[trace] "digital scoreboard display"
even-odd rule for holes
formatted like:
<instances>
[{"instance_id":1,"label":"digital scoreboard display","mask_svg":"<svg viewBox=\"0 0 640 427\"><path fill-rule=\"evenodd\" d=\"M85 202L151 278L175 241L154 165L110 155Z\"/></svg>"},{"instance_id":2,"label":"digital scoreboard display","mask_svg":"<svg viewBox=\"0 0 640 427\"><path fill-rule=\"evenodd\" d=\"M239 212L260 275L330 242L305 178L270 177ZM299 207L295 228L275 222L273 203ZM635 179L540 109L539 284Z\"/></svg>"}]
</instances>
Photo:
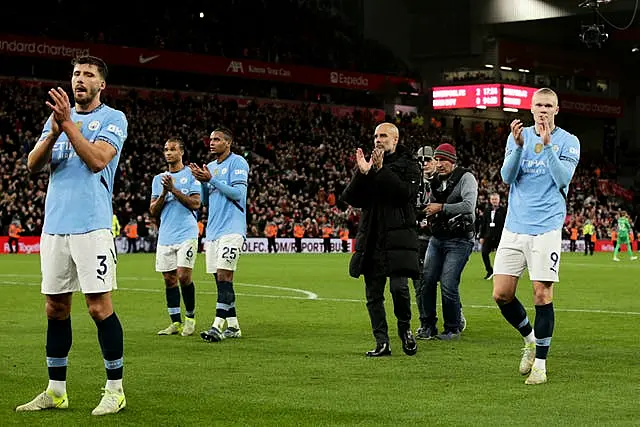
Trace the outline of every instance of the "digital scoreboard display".
<instances>
[{"instance_id":1,"label":"digital scoreboard display","mask_svg":"<svg viewBox=\"0 0 640 427\"><path fill-rule=\"evenodd\" d=\"M504 84L502 90L502 101L503 107L507 107L521 109L530 109L533 95L538 88L510 85Z\"/></svg>"},{"instance_id":2,"label":"digital scoreboard display","mask_svg":"<svg viewBox=\"0 0 640 427\"><path fill-rule=\"evenodd\" d=\"M433 110L451 109L499 107L501 104L501 84L484 84L482 85L473 85L436 87L432 87Z\"/></svg>"}]
</instances>

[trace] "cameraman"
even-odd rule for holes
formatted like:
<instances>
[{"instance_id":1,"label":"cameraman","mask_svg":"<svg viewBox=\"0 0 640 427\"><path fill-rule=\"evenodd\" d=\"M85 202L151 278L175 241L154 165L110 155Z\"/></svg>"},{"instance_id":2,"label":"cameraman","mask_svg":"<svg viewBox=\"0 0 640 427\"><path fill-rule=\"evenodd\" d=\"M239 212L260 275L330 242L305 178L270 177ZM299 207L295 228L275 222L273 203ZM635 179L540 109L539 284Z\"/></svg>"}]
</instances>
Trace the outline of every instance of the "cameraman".
<instances>
[{"instance_id":1,"label":"cameraman","mask_svg":"<svg viewBox=\"0 0 640 427\"><path fill-rule=\"evenodd\" d=\"M445 143L436 148L434 157L437 161L437 175L431 185L430 202L425 210L432 234L424 262L424 274L422 290L423 306L426 316L425 334L428 339L435 338L443 340L458 339L466 321L462 320L459 290L460 277L474 246L475 207L478 194L478 186L475 177L466 169L457 166L456 150L452 145ZM441 284L442 306L444 325L443 334L437 335L436 293L438 280Z\"/></svg>"},{"instance_id":2,"label":"cameraman","mask_svg":"<svg viewBox=\"0 0 640 427\"><path fill-rule=\"evenodd\" d=\"M429 146L422 146L417 153L418 161L423 167L421 184L417 200L418 238L420 271L423 271L424 261L429 242L430 232L426 217L423 212L429 202L432 181L435 177L437 163L433 157L434 153L433 148ZM415 338L420 339L428 339L426 332L426 315L423 309L422 302L422 276L413 280L420 321L420 327L417 329Z\"/></svg>"}]
</instances>

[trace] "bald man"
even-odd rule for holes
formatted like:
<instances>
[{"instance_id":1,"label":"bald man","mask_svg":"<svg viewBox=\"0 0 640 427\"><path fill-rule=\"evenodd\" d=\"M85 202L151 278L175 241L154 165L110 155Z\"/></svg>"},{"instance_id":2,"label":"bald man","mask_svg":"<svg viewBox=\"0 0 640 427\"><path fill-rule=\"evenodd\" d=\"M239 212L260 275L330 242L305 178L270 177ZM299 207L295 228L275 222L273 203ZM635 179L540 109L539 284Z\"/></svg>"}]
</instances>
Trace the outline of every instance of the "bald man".
<instances>
[{"instance_id":1,"label":"bald man","mask_svg":"<svg viewBox=\"0 0 640 427\"><path fill-rule=\"evenodd\" d=\"M398 330L404 353L413 356L418 350L410 325L411 315L411 304L407 277L417 278L419 274L418 251L418 240L416 228L415 203L419 187L420 173L419 165L409 150L399 145L399 129L391 123L383 123L375 128L373 152L367 161L362 149L358 148L356 152L357 167L351 181L341 196L343 201L363 210L356 238L355 252L349 266L350 275L355 278L364 277L368 311L376 344L376 348L365 353L367 357L378 357L391 355L386 316L384 308L384 288L389 277Z\"/></svg>"}]
</instances>

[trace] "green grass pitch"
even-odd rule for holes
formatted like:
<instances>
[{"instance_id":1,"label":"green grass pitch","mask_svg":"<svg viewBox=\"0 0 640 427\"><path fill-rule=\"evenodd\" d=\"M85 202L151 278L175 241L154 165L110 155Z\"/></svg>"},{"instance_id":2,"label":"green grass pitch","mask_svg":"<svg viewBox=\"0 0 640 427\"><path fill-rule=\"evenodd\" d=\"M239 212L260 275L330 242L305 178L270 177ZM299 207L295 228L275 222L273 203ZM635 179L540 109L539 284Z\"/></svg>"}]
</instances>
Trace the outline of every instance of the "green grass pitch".
<instances>
[{"instance_id":1,"label":"green grass pitch","mask_svg":"<svg viewBox=\"0 0 640 427\"><path fill-rule=\"evenodd\" d=\"M207 344L198 337L158 337L155 332L169 324L161 276L155 272L153 254L120 255L118 266L119 290L114 294L115 306L125 331L125 391L129 406L120 414L97 419L89 414L98 402L106 378L95 329L80 295L75 296L72 314L73 340L68 373L69 410L16 414L12 408L31 399L46 386L44 298L39 293L40 272L38 255L8 255L0 257L0 386L0 425L27 425L210 426L431 425L544 426L555 425L638 425L640 421L640 364L637 357L640 346L640 265L623 254L621 263L612 263L610 253L587 257L580 254L562 254L561 283L555 287L556 326L548 362L549 384L528 387L517 372L522 342L517 332L501 317L491 298L491 282L483 280L484 272L480 256L474 252L462 278L461 293L468 328L459 342L420 342L416 357L403 355L388 292L387 307L393 357L367 360L363 353L374 346L364 300L364 282L347 277L347 255L246 255L241 258L236 276L237 307L243 338ZM200 253L194 275L196 286L198 332L210 326L215 310L216 292L213 280L204 273L204 255ZM525 276L517 293L533 321L531 285ZM415 303L413 328L417 327Z\"/></svg>"}]
</instances>

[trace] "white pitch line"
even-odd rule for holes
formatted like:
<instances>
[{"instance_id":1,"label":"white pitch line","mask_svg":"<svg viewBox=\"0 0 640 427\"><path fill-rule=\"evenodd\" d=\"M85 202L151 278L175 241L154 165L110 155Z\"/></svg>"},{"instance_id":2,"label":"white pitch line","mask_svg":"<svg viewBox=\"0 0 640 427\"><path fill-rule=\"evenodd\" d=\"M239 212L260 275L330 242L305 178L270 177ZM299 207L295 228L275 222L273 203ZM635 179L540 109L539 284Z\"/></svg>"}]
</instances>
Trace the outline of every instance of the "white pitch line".
<instances>
[{"instance_id":1,"label":"white pitch line","mask_svg":"<svg viewBox=\"0 0 640 427\"><path fill-rule=\"evenodd\" d=\"M233 284L239 286L254 287L268 289L272 289L296 292L305 295L305 297L276 295L260 294L245 294L236 292L236 295L241 296L245 296L271 298L279 298L303 300L314 300L318 299L318 295L312 292L300 289L265 285L238 283ZM138 288L118 287L116 291L121 290L138 292L159 293L164 291L159 289ZM40 286L40 283L28 282L0 281L0 285L34 286ZM217 295L217 292L202 290L197 290L198 294L211 295ZM5 276L4 274L0 276Z\"/></svg>"},{"instance_id":2,"label":"white pitch line","mask_svg":"<svg viewBox=\"0 0 640 427\"><path fill-rule=\"evenodd\" d=\"M299 300L308 300L334 302L367 303L362 299L338 298L320 297L312 292L300 289L263 285L238 283L234 283L234 285L299 292L305 295L306 297L281 295L254 294L236 293L237 296L267 298ZM556 312L568 312L594 314L625 315L636 316L640 316L640 312L628 311L619 311L595 309L581 309L561 308L553 307ZM122 290L135 292L154 293L162 293L163 289L132 288L124 287L120 287L116 290ZM7 281L0 281L0 285L19 286L40 286L40 283ZM462 308L485 309L497 309L497 306L491 305L475 305L465 304ZM197 290L198 294L209 295L217 295L217 292L202 290ZM5 274L0 274L0 277L6 276L17 277L24 277L27 275ZM127 280L139 280L136 278L130 278Z\"/></svg>"}]
</instances>

